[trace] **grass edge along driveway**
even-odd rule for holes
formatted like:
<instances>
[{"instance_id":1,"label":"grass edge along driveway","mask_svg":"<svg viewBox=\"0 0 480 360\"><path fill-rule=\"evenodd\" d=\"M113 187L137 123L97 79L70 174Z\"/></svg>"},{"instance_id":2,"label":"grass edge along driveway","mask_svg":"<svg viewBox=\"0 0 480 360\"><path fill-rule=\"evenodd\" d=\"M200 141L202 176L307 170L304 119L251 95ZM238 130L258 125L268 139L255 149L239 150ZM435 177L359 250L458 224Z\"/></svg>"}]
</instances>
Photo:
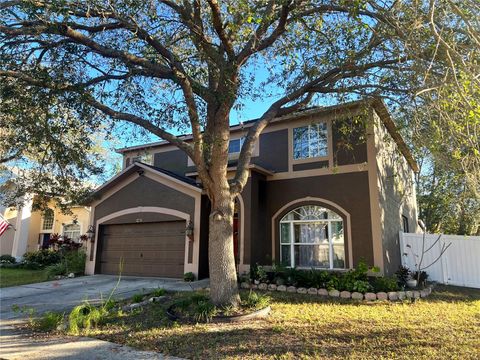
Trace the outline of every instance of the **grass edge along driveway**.
<instances>
[{"instance_id":1,"label":"grass edge along driveway","mask_svg":"<svg viewBox=\"0 0 480 360\"><path fill-rule=\"evenodd\" d=\"M23 285L42 282L49 280L48 277L47 270L45 269L33 270L17 268L0 268L0 288L15 286Z\"/></svg>"}]
</instances>

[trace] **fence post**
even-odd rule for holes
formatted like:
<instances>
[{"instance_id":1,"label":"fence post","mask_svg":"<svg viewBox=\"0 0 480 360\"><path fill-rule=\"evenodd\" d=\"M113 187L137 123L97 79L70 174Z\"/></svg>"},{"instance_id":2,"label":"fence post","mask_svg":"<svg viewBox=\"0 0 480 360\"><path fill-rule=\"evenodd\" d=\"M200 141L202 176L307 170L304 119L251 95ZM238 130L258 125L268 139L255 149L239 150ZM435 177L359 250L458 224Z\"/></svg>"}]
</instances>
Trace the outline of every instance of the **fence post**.
<instances>
[{"instance_id":1,"label":"fence post","mask_svg":"<svg viewBox=\"0 0 480 360\"><path fill-rule=\"evenodd\" d=\"M448 251L443 255L445 256L441 256L440 261L442 272L442 279L443 284L448 284L448 273L447 264L448 262L446 257L448 256ZM445 243L444 235L442 235L442 237L438 243L439 251L440 253Z\"/></svg>"}]
</instances>

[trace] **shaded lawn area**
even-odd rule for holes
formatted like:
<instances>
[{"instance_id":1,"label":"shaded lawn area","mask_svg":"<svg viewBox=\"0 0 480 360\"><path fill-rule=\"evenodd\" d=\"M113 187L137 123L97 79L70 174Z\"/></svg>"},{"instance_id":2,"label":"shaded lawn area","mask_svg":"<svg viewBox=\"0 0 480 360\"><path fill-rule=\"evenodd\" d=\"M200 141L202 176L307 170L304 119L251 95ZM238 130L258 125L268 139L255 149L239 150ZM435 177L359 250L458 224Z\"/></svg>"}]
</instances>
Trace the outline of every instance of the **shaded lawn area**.
<instances>
[{"instance_id":1,"label":"shaded lawn area","mask_svg":"<svg viewBox=\"0 0 480 360\"><path fill-rule=\"evenodd\" d=\"M47 269L34 270L15 268L0 268L0 287L7 287L42 282L48 280Z\"/></svg>"},{"instance_id":2,"label":"shaded lawn area","mask_svg":"<svg viewBox=\"0 0 480 360\"><path fill-rule=\"evenodd\" d=\"M304 359L308 358L329 359L370 359L374 358L425 359L478 359L480 355L480 290L438 286L430 297L414 302L365 304L305 295L274 292L269 294L272 298L272 312L267 319L237 324L206 324L188 325L170 322L166 317L164 311L168 304L153 304L136 313L122 316L98 329L89 331L89 335L143 349L153 350L172 355L193 359Z\"/></svg>"}]
</instances>

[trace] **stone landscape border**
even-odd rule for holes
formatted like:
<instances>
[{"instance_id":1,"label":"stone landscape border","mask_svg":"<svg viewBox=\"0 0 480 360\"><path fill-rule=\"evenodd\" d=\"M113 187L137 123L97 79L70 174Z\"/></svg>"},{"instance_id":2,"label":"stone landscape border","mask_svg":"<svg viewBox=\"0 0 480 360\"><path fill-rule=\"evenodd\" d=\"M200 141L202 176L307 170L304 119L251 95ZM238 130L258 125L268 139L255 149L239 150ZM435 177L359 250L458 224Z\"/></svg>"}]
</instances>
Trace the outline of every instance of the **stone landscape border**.
<instances>
[{"instance_id":1,"label":"stone landscape border","mask_svg":"<svg viewBox=\"0 0 480 360\"><path fill-rule=\"evenodd\" d=\"M429 285L421 290L411 289L413 290L386 292L376 292L378 293L368 292L366 293L332 290L312 288L307 288L291 286L279 285L262 283L258 284L251 284L247 282L243 282L240 286L244 289L260 290L265 291L274 291L294 293L315 295L320 296L328 296L334 298L351 299L356 300L373 301L377 300L384 301L396 301L400 300L424 298L430 295L432 291L432 285Z\"/></svg>"}]
</instances>

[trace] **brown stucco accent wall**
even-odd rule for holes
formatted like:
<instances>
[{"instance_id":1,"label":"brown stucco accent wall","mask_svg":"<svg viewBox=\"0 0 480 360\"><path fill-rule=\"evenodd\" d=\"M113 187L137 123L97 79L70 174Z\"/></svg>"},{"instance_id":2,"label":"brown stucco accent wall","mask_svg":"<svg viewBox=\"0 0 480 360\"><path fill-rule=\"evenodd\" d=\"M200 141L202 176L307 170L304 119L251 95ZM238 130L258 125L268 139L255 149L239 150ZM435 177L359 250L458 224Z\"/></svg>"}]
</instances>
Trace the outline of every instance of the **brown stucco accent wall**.
<instances>
[{"instance_id":1,"label":"brown stucco accent wall","mask_svg":"<svg viewBox=\"0 0 480 360\"><path fill-rule=\"evenodd\" d=\"M374 264L369 197L368 172L359 172L282 180L268 182L266 189L266 215L267 219L266 236L256 242L252 242L252 257L255 256L254 261L265 264L271 263L272 253L272 227L271 220L277 211L290 202L307 197L321 198L337 204L350 214L351 223L353 263L354 267L362 257L369 264ZM278 236L275 242L276 253L274 258L279 259ZM346 235L345 243L347 246L348 240ZM273 225L277 228L277 222Z\"/></svg>"},{"instance_id":2,"label":"brown stucco accent wall","mask_svg":"<svg viewBox=\"0 0 480 360\"><path fill-rule=\"evenodd\" d=\"M332 121L333 158L335 166L354 164L367 162L367 147L366 140L365 123L362 121L355 124L352 118L336 121Z\"/></svg>"},{"instance_id":3,"label":"brown stucco accent wall","mask_svg":"<svg viewBox=\"0 0 480 360\"><path fill-rule=\"evenodd\" d=\"M188 167L188 159L186 154L181 150L172 150L174 151L160 152L154 154L154 166L170 171L178 175L184 176L187 171Z\"/></svg>"},{"instance_id":4,"label":"brown stucco accent wall","mask_svg":"<svg viewBox=\"0 0 480 360\"><path fill-rule=\"evenodd\" d=\"M157 206L177 210L189 214L192 219L194 218L194 212L195 202L194 198L190 196L159 183L145 176L139 176L137 179L125 186L95 207L94 222L105 216L121 210L141 206Z\"/></svg>"},{"instance_id":5,"label":"brown stucco accent wall","mask_svg":"<svg viewBox=\"0 0 480 360\"><path fill-rule=\"evenodd\" d=\"M288 128L276 131L268 132L260 135L259 143L260 145L259 156L253 157L251 162L264 168L276 172L281 172L288 171Z\"/></svg>"}]
</instances>

